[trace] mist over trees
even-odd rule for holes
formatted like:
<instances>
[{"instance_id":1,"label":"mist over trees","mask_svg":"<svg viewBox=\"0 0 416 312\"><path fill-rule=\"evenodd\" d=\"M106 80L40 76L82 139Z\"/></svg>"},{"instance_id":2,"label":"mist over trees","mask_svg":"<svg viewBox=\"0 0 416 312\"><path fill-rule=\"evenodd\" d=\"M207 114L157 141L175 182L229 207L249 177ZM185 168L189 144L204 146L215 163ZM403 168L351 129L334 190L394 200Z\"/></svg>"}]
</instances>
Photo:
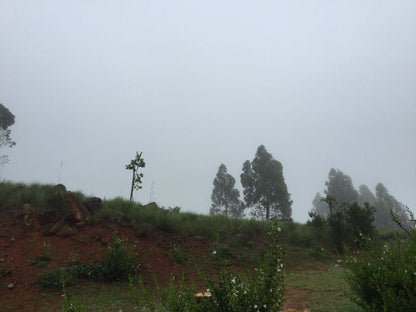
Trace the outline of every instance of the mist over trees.
<instances>
[{"instance_id":1,"label":"mist over trees","mask_svg":"<svg viewBox=\"0 0 416 312\"><path fill-rule=\"evenodd\" d=\"M240 193L235 187L235 180L233 176L227 172L227 168L223 163L219 167L217 174L213 182L214 187L212 193L211 197L212 203L210 210L210 215L222 214L228 217L240 218L244 216L244 203L239 200Z\"/></svg>"},{"instance_id":2,"label":"mist over trees","mask_svg":"<svg viewBox=\"0 0 416 312\"><path fill-rule=\"evenodd\" d=\"M378 183L375 189L375 194L369 189L367 185L360 185L358 191L354 188L351 177L345 174L341 171L337 169L331 168L328 175L328 181L325 182L326 189L324 191L326 197L322 197L318 192L312 202L312 213L324 218L328 218L331 214L331 207L336 211L342 207L344 208L353 203L357 203L361 207L369 206L374 208L374 225L379 228L398 228L398 225L394 222L390 210L396 215L403 226L408 227L411 223L407 214L405 205L396 200L394 196L390 195L387 189L382 183Z\"/></svg>"},{"instance_id":3,"label":"mist over trees","mask_svg":"<svg viewBox=\"0 0 416 312\"><path fill-rule=\"evenodd\" d=\"M343 204L352 202L357 201L358 197L358 193L353 186L351 177L350 177L339 170L336 170L332 168L328 175L328 181L325 182L326 187L327 187L324 193L334 199L339 206Z\"/></svg>"},{"instance_id":4,"label":"mist over trees","mask_svg":"<svg viewBox=\"0 0 416 312\"><path fill-rule=\"evenodd\" d=\"M235 187L235 179L228 173L225 165L221 163L213 183L214 186L211 197L212 203L210 210L210 215L219 214L223 214L227 216L240 218L244 216L244 212L247 208L253 218L268 220L275 215L278 219L290 219L292 211L291 206L292 204L283 175L283 168L281 163L273 158L263 145L259 145L255 157L251 162L248 160L244 162L240 179L241 184L243 188L244 202L239 199L240 193Z\"/></svg>"},{"instance_id":5,"label":"mist over trees","mask_svg":"<svg viewBox=\"0 0 416 312\"><path fill-rule=\"evenodd\" d=\"M11 139L11 130L8 128L11 126L15 123L15 116L2 104L0 104L0 148L5 147L9 147L9 148L13 147L16 143ZM9 160L7 155L3 154L4 155L0 155L0 165L5 165Z\"/></svg>"},{"instance_id":6,"label":"mist over trees","mask_svg":"<svg viewBox=\"0 0 416 312\"><path fill-rule=\"evenodd\" d=\"M244 199L247 207L253 208L252 215L257 218L269 220L271 216L276 216L280 219L290 219L292 210L290 205L292 204L283 175L283 168L281 163L273 158L263 145L259 145L255 157L251 162L247 160L243 165L243 172L240 177L243 188Z\"/></svg>"}]
</instances>

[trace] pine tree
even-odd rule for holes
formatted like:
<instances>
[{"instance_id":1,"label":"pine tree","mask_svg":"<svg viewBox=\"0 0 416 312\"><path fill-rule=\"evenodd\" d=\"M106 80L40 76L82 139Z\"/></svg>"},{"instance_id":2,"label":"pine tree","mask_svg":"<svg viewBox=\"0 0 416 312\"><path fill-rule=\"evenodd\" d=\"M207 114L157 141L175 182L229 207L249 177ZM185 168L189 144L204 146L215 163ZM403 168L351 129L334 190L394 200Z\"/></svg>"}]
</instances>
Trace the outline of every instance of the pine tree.
<instances>
[{"instance_id":1,"label":"pine tree","mask_svg":"<svg viewBox=\"0 0 416 312\"><path fill-rule=\"evenodd\" d=\"M242 185L244 189L244 199L247 206L253 208L252 215L258 218L269 220L272 215L282 219L290 219L291 215L291 204L290 195L287 190L287 186L284 180L283 173L283 168L280 162L274 159L271 154L267 152L266 148L261 144L257 150L255 157L252 162L247 160L243 165L243 171L240 177Z\"/></svg>"},{"instance_id":2,"label":"pine tree","mask_svg":"<svg viewBox=\"0 0 416 312\"><path fill-rule=\"evenodd\" d=\"M324 182L327 188L324 192L328 198L332 198L336 202L338 206L342 205L346 205L352 202L357 201L358 197L358 193L354 187L352 181L351 177L348 176L338 169L336 170L332 168L328 175L328 181Z\"/></svg>"},{"instance_id":3,"label":"pine tree","mask_svg":"<svg viewBox=\"0 0 416 312\"><path fill-rule=\"evenodd\" d=\"M235 187L235 180L231 175L227 173L227 167L222 163L219 167L217 174L213 182L214 187L212 193L211 197L212 203L210 210L211 215L219 214L223 214L228 217L232 217L239 218L243 217L244 209L245 208L243 204L239 199L240 193Z\"/></svg>"}]
</instances>

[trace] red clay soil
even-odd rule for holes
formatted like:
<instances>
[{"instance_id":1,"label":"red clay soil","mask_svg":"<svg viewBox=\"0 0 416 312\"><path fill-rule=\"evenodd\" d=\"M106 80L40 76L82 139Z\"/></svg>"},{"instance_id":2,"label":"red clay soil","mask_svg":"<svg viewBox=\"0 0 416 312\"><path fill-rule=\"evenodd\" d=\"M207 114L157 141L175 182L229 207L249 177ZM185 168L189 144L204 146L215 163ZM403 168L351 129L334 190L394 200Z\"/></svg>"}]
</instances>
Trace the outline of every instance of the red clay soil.
<instances>
[{"instance_id":1,"label":"red clay soil","mask_svg":"<svg viewBox=\"0 0 416 312\"><path fill-rule=\"evenodd\" d=\"M47 226L26 226L22 218L9 215L2 213L0 217L0 311L10 306L21 311L33 312L38 311L45 311L45 307L50 311L60 311L59 303L62 299L60 292L43 292L33 282L44 269L64 267L71 260L92 263L100 260L115 235L126 240L127 244L133 249L141 266L141 275L148 278L154 277L163 284L172 274L184 271L186 276L196 279L194 267L190 266L180 266L173 263L171 250L175 244L180 246L188 256L192 255L193 259L188 260L197 262L206 257L212 245L207 245L203 237L195 237L179 238L172 234L161 232L153 232L144 237L133 227L111 226L98 225L92 226L86 225L78 229L74 235L69 237L51 236L43 234ZM295 311L305 311L300 303L306 301L306 294L301 291L293 289L286 289L285 308L291 308ZM45 268L39 268L35 265L30 265L30 260L44 253L49 248L54 257Z\"/></svg>"}]
</instances>

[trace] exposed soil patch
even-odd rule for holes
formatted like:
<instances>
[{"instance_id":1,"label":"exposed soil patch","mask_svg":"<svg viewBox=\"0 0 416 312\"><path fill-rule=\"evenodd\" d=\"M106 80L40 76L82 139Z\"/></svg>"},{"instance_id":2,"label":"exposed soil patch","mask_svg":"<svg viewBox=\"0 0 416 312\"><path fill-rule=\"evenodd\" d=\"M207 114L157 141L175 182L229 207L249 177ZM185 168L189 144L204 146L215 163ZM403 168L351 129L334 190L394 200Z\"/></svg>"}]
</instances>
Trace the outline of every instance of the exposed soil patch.
<instances>
[{"instance_id":1,"label":"exposed soil patch","mask_svg":"<svg viewBox=\"0 0 416 312\"><path fill-rule=\"evenodd\" d=\"M72 260L76 260L88 263L99 262L114 236L125 239L130 248L134 251L137 262L140 266L140 273L144 279L150 281L155 277L163 287L167 284L171 275L184 272L186 277L195 281L199 278L194 266L188 263L197 263L203 270L207 271L211 269L205 260L213 246L213 242L207 243L203 237L178 237L173 234L162 232L151 232L145 235L132 226L123 227L118 225L97 225L93 226L85 225L76 229L74 233L66 237L53 235L53 236L42 234L46 231L47 226L36 225L36 227L26 225L24 218L2 213L0 217L0 308L15 307L17 311L58 311L62 293L58 291L41 291L33 282L43 270L64 267ZM285 308L292 308L296 311L303 311L303 303L307 301L307 295L305 291L288 288L286 292L286 299ZM35 259L46 253L52 254L52 259L46 263L44 268L38 267ZM175 260L175 248L184 252L187 256L187 265Z\"/></svg>"}]
</instances>

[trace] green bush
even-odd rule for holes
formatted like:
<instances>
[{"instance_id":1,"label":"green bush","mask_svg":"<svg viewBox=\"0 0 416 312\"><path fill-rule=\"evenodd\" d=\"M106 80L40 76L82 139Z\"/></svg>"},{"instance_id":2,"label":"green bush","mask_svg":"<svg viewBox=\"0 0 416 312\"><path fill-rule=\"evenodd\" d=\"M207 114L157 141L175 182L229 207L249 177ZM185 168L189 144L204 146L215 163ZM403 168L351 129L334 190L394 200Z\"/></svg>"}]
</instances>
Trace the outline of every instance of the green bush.
<instances>
[{"instance_id":1,"label":"green bush","mask_svg":"<svg viewBox=\"0 0 416 312\"><path fill-rule=\"evenodd\" d=\"M40 288L52 288L61 289L63 283L69 285L72 281L82 279L88 279L98 281L124 281L128 280L129 276L136 274L138 269L134 262L133 256L123 240L119 238L114 238L112 244L108 248L103 258L100 262L93 264L82 263L77 261L70 262L68 266L62 270L53 269L44 271L36 281Z\"/></svg>"},{"instance_id":2,"label":"green bush","mask_svg":"<svg viewBox=\"0 0 416 312\"><path fill-rule=\"evenodd\" d=\"M372 240L367 240L363 249L359 252L347 263L350 270L347 280L353 292L355 301L367 311L393 311L397 312L414 311L416 307L416 232L414 229L409 231L407 239L403 240L398 238L386 244L380 248Z\"/></svg>"},{"instance_id":3,"label":"green bush","mask_svg":"<svg viewBox=\"0 0 416 312\"><path fill-rule=\"evenodd\" d=\"M330 235L332 242L334 248L340 253L344 252L345 247L359 247L361 243L361 235L372 237L375 231L374 216L375 209L367 204L362 207L355 202L336 205L335 201L329 197L325 200L335 206L326 220L330 228ZM316 215L311 215L313 219L310 223L320 227L322 219Z\"/></svg>"},{"instance_id":4,"label":"green bush","mask_svg":"<svg viewBox=\"0 0 416 312\"><path fill-rule=\"evenodd\" d=\"M214 258L219 264L217 273L212 277L203 276L207 286L207 293L211 295L199 301L195 296L196 290L193 285L186 285L183 277L177 281L172 279L169 287L163 290L159 290L159 297L164 308L168 311L263 311L281 311L283 302L284 278L281 248L278 241L278 233L280 230L275 220L273 224L268 235L269 240L263 257L254 272L243 274L230 271L227 266L227 262L217 258L221 253L217 251L217 247L212 253Z\"/></svg>"},{"instance_id":5,"label":"green bush","mask_svg":"<svg viewBox=\"0 0 416 312\"><path fill-rule=\"evenodd\" d=\"M40 210L48 208L48 201L54 194L54 189L53 185L47 185L36 183L28 184L20 183L4 182L0 182L0 201L2 208L15 208L21 206L26 203L29 203L34 206L40 209Z\"/></svg>"},{"instance_id":6,"label":"green bush","mask_svg":"<svg viewBox=\"0 0 416 312\"><path fill-rule=\"evenodd\" d=\"M118 238L114 238L112 244L108 248L106 253L102 261L95 266L93 275L94 275L96 279L102 280L113 281L128 280L128 276L135 274L137 271L137 267L134 263L132 255L122 239Z\"/></svg>"},{"instance_id":7,"label":"green bush","mask_svg":"<svg viewBox=\"0 0 416 312\"><path fill-rule=\"evenodd\" d=\"M61 271L58 269L50 269L52 270L47 270L41 273L40 277L35 281L36 285L37 283L40 289L49 288L62 289L62 284ZM67 277L65 273L65 275L65 280Z\"/></svg>"}]
</instances>

